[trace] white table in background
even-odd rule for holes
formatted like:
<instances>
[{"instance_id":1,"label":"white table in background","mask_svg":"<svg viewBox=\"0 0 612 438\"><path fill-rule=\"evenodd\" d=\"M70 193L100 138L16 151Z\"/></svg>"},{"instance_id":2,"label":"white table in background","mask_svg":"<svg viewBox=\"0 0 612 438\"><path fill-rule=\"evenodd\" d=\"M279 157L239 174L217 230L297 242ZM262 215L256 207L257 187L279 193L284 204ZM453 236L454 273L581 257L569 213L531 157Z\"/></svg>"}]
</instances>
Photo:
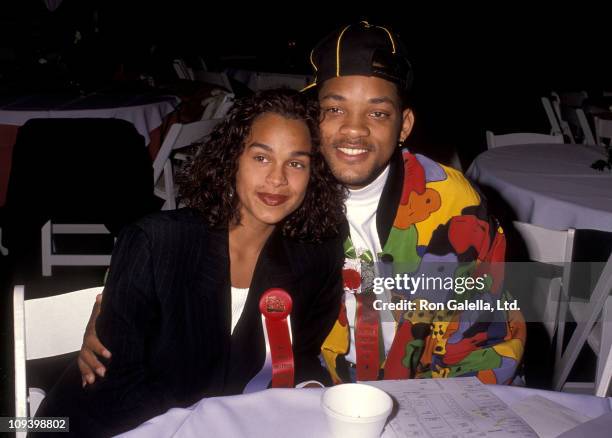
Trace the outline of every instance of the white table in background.
<instances>
[{"instance_id":1,"label":"white table in background","mask_svg":"<svg viewBox=\"0 0 612 438\"><path fill-rule=\"evenodd\" d=\"M582 229L594 229L612 232L612 173L608 171L600 172L589 167L593 162L604 157L601 147L567 144L531 144L499 147L486 151L478 156L465 174L481 185L494 189L514 211L518 220L547 228L563 230L570 227Z\"/></svg>"},{"instance_id":2,"label":"white table in background","mask_svg":"<svg viewBox=\"0 0 612 438\"><path fill-rule=\"evenodd\" d=\"M125 93L101 92L83 95L63 93L40 95L12 96L0 96L0 206L4 205L11 167L13 148L19 128L31 119L42 118L115 118L130 122L143 137L153 156L158 151L161 144L161 135L159 129L165 118L175 110L180 101L179 97L152 92L146 93Z\"/></svg>"}]
</instances>

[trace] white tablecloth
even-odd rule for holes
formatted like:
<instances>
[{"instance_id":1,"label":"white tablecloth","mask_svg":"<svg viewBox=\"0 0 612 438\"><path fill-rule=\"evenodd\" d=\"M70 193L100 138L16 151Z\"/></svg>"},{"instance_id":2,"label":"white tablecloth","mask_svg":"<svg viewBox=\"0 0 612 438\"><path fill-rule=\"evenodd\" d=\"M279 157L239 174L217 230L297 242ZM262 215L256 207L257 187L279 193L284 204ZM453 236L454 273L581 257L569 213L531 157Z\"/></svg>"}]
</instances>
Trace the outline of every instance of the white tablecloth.
<instances>
[{"instance_id":1,"label":"white tablecloth","mask_svg":"<svg viewBox=\"0 0 612 438\"><path fill-rule=\"evenodd\" d=\"M55 95L47 95L25 96L17 98L6 98L0 101L0 125L10 125L21 126L31 119L36 118L115 118L125 120L133 124L137 130L145 138L145 146L150 140L149 133L161 125L164 117L173 111L180 101L176 96L149 94L99 94L94 93L84 96L63 94Z\"/></svg>"},{"instance_id":2,"label":"white tablecloth","mask_svg":"<svg viewBox=\"0 0 612 438\"><path fill-rule=\"evenodd\" d=\"M483 186L487 186L495 190L509 205L514 211L518 220L549 228L562 230L570 227L586 229L594 229L612 232L612 172L599 172L589 167L593 162L604 157L601 150L595 147L567 144L532 144L530 145L516 145L494 148L479 155L465 174Z\"/></svg>"},{"instance_id":3,"label":"white tablecloth","mask_svg":"<svg viewBox=\"0 0 612 438\"><path fill-rule=\"evenodd\" d=\"M218 397L205 399L186 409L171 409L166 414L153 418L135 429L120 436L127 438L173 437L194 438L217 437L308 438L324 438L329 436L324 413L320 406L320 399L323 389L270 389L261 392L229 397ZM495 385L489 385L492 392L509 405L533 395L540 395L581 413L590 418L595 418L611 411L610 399L591 396L562 393L524 388Z\"/></svg>"}]
</instances>

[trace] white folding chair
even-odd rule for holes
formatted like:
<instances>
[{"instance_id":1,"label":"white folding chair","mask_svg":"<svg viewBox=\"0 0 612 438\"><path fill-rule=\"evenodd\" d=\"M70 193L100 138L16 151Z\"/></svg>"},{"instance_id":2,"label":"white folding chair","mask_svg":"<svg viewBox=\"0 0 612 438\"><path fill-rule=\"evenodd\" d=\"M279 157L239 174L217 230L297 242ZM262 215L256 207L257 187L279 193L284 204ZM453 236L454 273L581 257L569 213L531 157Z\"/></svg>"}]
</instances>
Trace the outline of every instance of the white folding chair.
<instances>
[{"instance_id":1,"label":"white folding chair","mask_svg":"<svg viewBox=\"0 0 612 438\"><path fill-rule=\"evenodd\" d=\"M216 119L223 119L234 103L234 94L219 90L213 90L212 95L205 99L201 103L204 108L202 115L201 120Z\"/></svg>"},{"instance_id":2,"label":"white folding chair","mask_svg":"<svg viewBox=\"0 0 612 438\"><path fill-rule=\"evenodd\" d=\"M155 188L153 193L165 201L162 210L176 209L176 192L174 184L173 169L171 157L173 151L177 149L184 148L204 139L220 121L220 119L207 119L185 124L176 123L171 126L153 163L154 179Z\"/></svg>"},{"instance_id":3,"label":"white folding chair","mask_svg":"<svg viewBox=\"0 0 612 438\"><path fill-rule=\"evenodd\" d=\"M29 180L35 181L40 178L40 183L59 188L52 193L45 191L47 199L58 199L57 206L48 205L44 207L50 214L44 215L44 224L40 230L42 276L52 276L53 266L109 266L111 248L85 250L82 246L69 252L58 253L55 249L59 243L55 235L108 235L110 231L101 223L108 223L113 226L112 221L102 220L111 216L105 212L111 212L119 206L138 205L145 199L152 200L152 191L150 185L150 159L144 148L144 140L131 123L115 119L39 119L30 121L19 131L28 133L25 142L18 147L34 150L44 149L45 142L51 142L58 154L46 153L41 160L50 169L56 169L56 175L42 170L32 171L27 154L20 155L21 168ZM90 147L80 155L75 151L85 143ZM134 214L134 219L149 211L144 206L138 215ZM82 192L90 193L90 188L96 190L84 199ZM98 239L112 244L112 237ZM94 199L101 199L100 205L94 207ZM79 209L82 205L86 206L84 215ZM123 194L133 194L142 198L134 198ZM91 153L97 149L101 153Z\"/></svg>"},{"instance_id":4,"label":"white folding chair","mask_svg":"<svg viewBox=\"0 0 612 438\"><path fill-rule=\"evenodd\" d=\"M582 108L577 108L573 111L575 111L577 120L583 135L583 144L591 144L589 145L595 144L595 140L590 126L587 119L585 112Z\"/></svg>"},{"instance_id":5,"label":"white folding chair","mask_svg":"<svg viewBox=\"0 0 612 438\"><path fill-rule=\"evenodd\" d=\"M612 379L612 347L609 351L604 364L601 377L598 383L597 383L595 395L601 397L606 397L608 393Z\"/></svg>"},{"instance_id":6,"label":"white folding chair","mask_svg":"<svg viewBox=\"0 0 612 438\"><path fill-rule=\"evenodd\" d=\"M534 278L534 291L530 305L536 312L538 320L542 321L552 342L557 326L557 317L560 300L563 295L562 291L568 287L571 271L571 264L574 241L575 230L571 228L567 230L553 230L523 222L513 221L514 228L521 237L525 245L530 260L556 266L561 268L561 276L548 279ZM560 352L560 345L556 345L559 352Z\"/></svg>"},{"instance_id":7,"label":"white folding chair","mask_svg":"<svg viewBox=\"0 0 612 438\"><path fill-rule=\"evenodd\" d=\"M612 366L609 362L612 343L612 300L610 296L612 289L612 253L608 259L587 301L571 300L569 296L561 298L559 325L560 329L565 323L565 315L568 309L576 322L576 327L565 349L555 365L553 380L553 389L558 391L563 390L573 390L590 389L594 386L596 391L601 391L604 384L604 377L608 379L609 367ZM565 383L582 348L587 342L597 355L597 367L594 384L586 384L580 383L575 384ZM562 335L558 333L557 344L563 341Z\"/></svg>"},{"instance_id":8,"label":"white folding chair","mask_svg":"<svg viewBox=\"0 0 612 438\"><path fill-rule=\"evenodd\" d=\"M490 149L497 147L512 145L523 144L552 143L563 143L564 141L563 136L559 135L550 135L535 133L516 133L500 135L496 135L490 131L486 131L487 147Z\"/></svg>"},{"instance_id":9,"label":"white folding chair","mask_svg":"<svg viewBox=\"0 0 612 438\"><path fill-rule=\"evenodd\" d=\"M225 70L226 74L234 80L246 85L247 87L251 77L258 73L250 70L239 69L233 68L229 68Z\"/></svg>"},{"instance_id":10,"label":"white folding chair","mask_svg":"<svg viewBox=\"0 0 612 438\"><path fill-rule=\"evenodd\" d=\"M577 143L579 139L581 144L595 144L594 136L582 106L588 95L584 90L579 92L562 92L558 93L554 92L551 93L554 111L557 117L560 122L563 133L571 139L572 143Z\"/></svg>"},{"instance_id":11,"label":"white folding chair","mask_svg":"<svg viewBox=\"0 0 612 438\"><path fill-rule=\"evenodd\" d=\"M556 116L559 121L560 125L563 135L567 137L572 143L577 143L573 133L567 120L563 117L561 109L561 99L558 93L555 92L551 92L551 102Z\"/></svg>"},{"instance_id":12,"label":"white folding chair","mask_svg":"<svg viewBox=\"0 0 612 438\"><path fill-rule=\"evenodd\" d=\"M548 119L551 126L550 135L561 135L563 134L558 120L553 109L550 99L547 97L541 97L541 101Z\"/></svg>"},{"instance_id":13,"label":"white folding chair","mask_svg":"<svg viewBox=\"0 0 612 438\"><path fill-rule=\"evenodd\" d=\"M612 144L612 120L608 119L604 119L596 116L594 119L595 123L596 143L599 144L604 144L604 140L608 140L609 144Z\"/></svg>"},{"instance_id":14,"label":"white folding chair","mask_svg":"<svg viewBox=\"0 0 612 438\"><path fill-rule=\"evenodd\" d=\"M60 234L83 234L87 235L98 234L111 234L103 224L55 224L50 220L45 223L41 229L41 252L42 276L52 276L52 266L110 266L111 254L59 254L55 252L53 236Z\"/></svg>"},{"instance_id":15,"label":"white folding chair","mask_svg":"<svg viewBox=\"0 0 612 438\"><path fill-rule=\"evenodd\" d=\"M15 285L13 293L14 344L15 398L15 416L20 417L34 416L45 395L44 390L37 388L27 388L26 361L61 355L80 350L85 330L96 296L102 292L103 287L97 287L80 290L59 295L36 299L24 300L24 285ZM17 434L18 437L26 435L22 432Z\"/></svg>"},{"instance_id":16,"label":"white folding chair","mask_svg":"<svg viewBox=\"0 0 612 438\"><path fill-rule=\"evenodd\" d=\"M187 66L183 59L175 59L173 62L173 66L176 73L179 79L190 80L195 80L195 76L193 70Z\"/></svg>"},{"instance_id":17,"label":"white folding chair","mask_svg":"<svg viewBox=\"0 0 612 438\"><path fill-rule=\"evenodd\" d=\"M4 256L7 256L8 254L8 249L2 245L2 229L0 226L0 254Z\"/></svg>"},{"instance_id":18,"label":"white folding chair","mask_svg":"<svg viewBox=\"0 0 612 438\"><path fill-rule=\"evenodd\" d=\"M593 134L584 111L582 108L568 106L563 109L568 124L574 135L575 141L580 143L593 145L595 142Z\"/></svg>"},{"instance_id":19,"label":"white folding chair","mask_svg":"<svg viewBox=\"0 0 612 438\"><path fill-rule=\"evenodd\" d=\"M226 73L224 72L197 71L195 74L195 78L196 80L221 87L231 93L233 89Z\"/></svg>"}]
</instances>

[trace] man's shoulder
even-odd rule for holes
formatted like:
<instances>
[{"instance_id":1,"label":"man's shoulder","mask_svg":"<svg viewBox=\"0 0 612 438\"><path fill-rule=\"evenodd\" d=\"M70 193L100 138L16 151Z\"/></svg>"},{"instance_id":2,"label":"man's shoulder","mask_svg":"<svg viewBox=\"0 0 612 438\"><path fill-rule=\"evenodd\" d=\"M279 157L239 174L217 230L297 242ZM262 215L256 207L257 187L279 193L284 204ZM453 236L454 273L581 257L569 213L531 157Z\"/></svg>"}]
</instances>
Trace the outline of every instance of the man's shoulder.
<instances>
[{"instance_id":1,"label":"man's shoulder","mask_svg":"<svg viewBox=\"0 0 612 438\"><path fill-rule=\"evenodd\" d=\"M469 205L476 205L480 203L481 197L471 182L466 178L462 172L451 167L435 161L430 158L420 154L415 154L416 158L424 170L426 188L434 190L439 194L443 203L448 202Z\"/></svg>"}]
</instances>

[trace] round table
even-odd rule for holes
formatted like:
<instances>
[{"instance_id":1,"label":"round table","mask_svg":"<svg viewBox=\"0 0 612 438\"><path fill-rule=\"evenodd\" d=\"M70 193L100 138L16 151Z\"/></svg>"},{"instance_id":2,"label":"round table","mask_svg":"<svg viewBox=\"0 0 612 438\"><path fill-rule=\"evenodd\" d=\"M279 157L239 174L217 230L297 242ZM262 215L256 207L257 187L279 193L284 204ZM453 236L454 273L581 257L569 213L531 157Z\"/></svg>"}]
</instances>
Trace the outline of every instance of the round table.
<instances>
[{"instance_id":1,"label":"round table","mask_svg":"<svg viewBox=\"0 0 612 438\"><path fill-rule=\"evenodd\" d=\"M187 408L174 408L159 416L151 419L134 429L118 436L124 438L172 437L177 438L226 437L296 438L330 437L324 412L320 405L320 400L324 389L269 389L264 391L242 395L206 398ZM572 394L525 388L497 385L487 385L493 394L506 404L511 405L535 395L545 398L590 418L595 418L610 412L612 399L587 395ZM386 426L381 438L395 438L396 434ZM405 409L410 410L414 409L403 401L395 399L399 410ZM406 381L387 381L400 390ZM484 403L492 400L488 397L480 401ZM440 391L444 389L446 383L442 382ZM408 381L407 385L414 388ZM424 396L426 392L419 391ZM423 416L428 416L426 411Z\"/></svg>"},{"instance_id":2,"label":"round table","mask_svg":"<svg viewBox=\"0 0 612 438\"><path fill-rule=\"evenodd\" d=\"M612 173L608 171L598 171L589 167L593 162L604 158L603 147L568 144L530 144L528 145L513 145L495 148L487 151L478 156L465 174L480 185L492 189L499 194L514 211L516 218L521 221L553 229L565 230L571 227L579 229L593 229L612 232Z\"/></svg>"}]
</instances>

